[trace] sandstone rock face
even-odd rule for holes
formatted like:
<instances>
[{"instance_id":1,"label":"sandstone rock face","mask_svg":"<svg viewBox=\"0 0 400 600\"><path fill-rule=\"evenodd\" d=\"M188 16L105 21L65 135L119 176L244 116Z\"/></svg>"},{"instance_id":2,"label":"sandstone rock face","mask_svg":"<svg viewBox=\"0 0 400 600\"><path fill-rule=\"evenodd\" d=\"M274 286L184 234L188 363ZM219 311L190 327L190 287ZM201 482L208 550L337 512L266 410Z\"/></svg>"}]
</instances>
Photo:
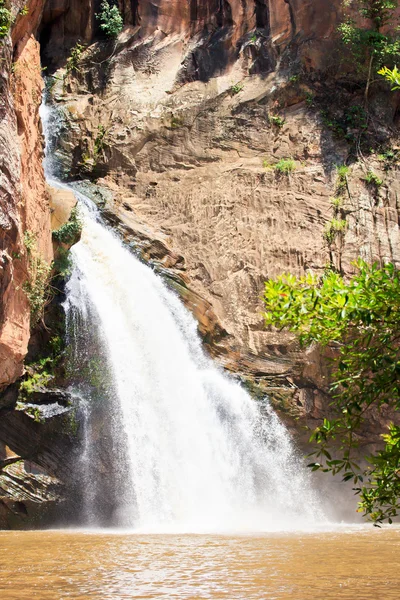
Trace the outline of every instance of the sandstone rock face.
<instances>
[{"instance_id":1,"label":"sandstone rock face","mask_svg":"<svg viewBox=\"0 0 400 600\"><path fill-rule=\"evenodd\" d=\"M37 251L45 261L50 262L52 255L49 202L45 186L42 165L42 139L40 131L38 109L41 101L42 83L38 44L33 35L41 17L43 1L33 0L28 3L29 15L18 17L18 11L24 6L24 2L12 2L13 14L16 18L12 43L7 38L1 47L0 153L0 344L0 390L14 381L22 374L22 362L26 354L29 337L30 321L28 301L22 287L28 276L27 250L24 245L24 233L28 231L35 240Z\"/></svg>"},{"instance_id":2,"label":"sandstone rock face","mask_svg":"<svg viewBox=\"0 0 400 600\"><path fill-rule=\"evenodd\" d=\"M77 205L77 201L73 193L68 190L55 188L49 185L48 190L50 196L51 214L51 228L53 232L58 229L63 225L67 223L70 217L72 209Z\"/></svg>"}]
</instances>

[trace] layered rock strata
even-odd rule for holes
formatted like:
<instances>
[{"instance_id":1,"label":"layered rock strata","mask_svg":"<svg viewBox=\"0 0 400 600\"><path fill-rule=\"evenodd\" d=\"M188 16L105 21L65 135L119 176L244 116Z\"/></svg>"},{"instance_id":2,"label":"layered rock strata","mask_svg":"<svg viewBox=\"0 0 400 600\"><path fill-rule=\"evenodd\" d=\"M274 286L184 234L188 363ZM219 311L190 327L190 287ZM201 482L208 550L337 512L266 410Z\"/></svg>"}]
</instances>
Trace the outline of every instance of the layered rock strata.
<instances>
[{"instance_id":1,"label":"layered rock strata","mask_svg":"<svg viewBox=\"0 0 400 600\"><path fill-rule=\"evenodd\" d=\"M0 124L0 391L22 375L24 358L26 354L30 335L30 309L27 297L23 289L25 282L29 279L28 252L24 237L28 233L37 253L45 262L50 263L52 258L50 207L42 166L43 147L39 121L39 110L43 85L38 43L34 36L40 20L44 2L30 1L29 6L29 15L19 15L25 2L12 2L12 12L15 22L11 40L8 36L1 42L0 51L1 55L0 68L1 87Z\"/></svg>"}]
</instances>

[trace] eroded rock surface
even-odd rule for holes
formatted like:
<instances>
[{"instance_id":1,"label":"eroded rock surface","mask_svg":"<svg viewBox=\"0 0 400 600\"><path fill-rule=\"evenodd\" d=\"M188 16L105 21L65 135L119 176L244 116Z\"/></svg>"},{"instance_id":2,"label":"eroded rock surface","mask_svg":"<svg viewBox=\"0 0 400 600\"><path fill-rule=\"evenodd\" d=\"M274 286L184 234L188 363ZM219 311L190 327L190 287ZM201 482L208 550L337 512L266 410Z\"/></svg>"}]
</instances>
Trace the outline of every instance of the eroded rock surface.
<instances>
[{"instance_id":1,"label":"eroded rock surface","mask_svg":"<svg viewBox=\"0 0 400 600\"><path fill-rule=\"evenodd\" d=\"M29 276L27 248L24 242L24 234L28 231L38 253L45 262L51 263L52 253L49 201L45 185L42 164L43 150L38 111L41 102L42 82L38 43L34 35L40 20L43 2L32 0L29 4L30 16L18 16L25 2L12 2L12 11L16 20L13 32L13 39L5 38L0 47L0 77L1 81L0 96L0 390L16 380L22 374L23 362L27 350L30 333L30 308L23 287Z\"/></svg>"}]
</instances>

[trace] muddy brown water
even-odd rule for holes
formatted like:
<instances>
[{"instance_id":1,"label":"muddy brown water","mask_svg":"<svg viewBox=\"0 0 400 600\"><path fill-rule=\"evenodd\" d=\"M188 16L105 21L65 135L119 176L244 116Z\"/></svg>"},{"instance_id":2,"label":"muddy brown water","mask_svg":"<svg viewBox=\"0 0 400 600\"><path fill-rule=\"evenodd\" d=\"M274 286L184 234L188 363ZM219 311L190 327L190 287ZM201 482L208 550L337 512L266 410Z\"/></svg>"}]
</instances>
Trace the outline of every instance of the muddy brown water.
<instances>
[{"instance_id":1,"label":"muddy brown water","mask_svg":"<svg viewBox=\"0 0 400 600\"><path fill-rule=\"evenodd\" d=\"M249 536L211 535L148 535L96 532L53 531L31 532L0 532L0 599L4 600L163 599L188 599L293 600L400 600L400 529L363 528L343 528L336 531L301 534L258 534Z\"/></svg>"}]
</instances>

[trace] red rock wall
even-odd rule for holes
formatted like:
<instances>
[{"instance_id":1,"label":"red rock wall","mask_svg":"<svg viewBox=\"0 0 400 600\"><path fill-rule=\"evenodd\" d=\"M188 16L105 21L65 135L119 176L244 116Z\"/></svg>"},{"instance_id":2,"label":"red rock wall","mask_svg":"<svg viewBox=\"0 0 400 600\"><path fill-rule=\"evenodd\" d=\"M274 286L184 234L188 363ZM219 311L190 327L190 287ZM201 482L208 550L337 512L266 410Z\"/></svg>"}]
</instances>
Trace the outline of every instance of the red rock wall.
<instances>
[{"instance_id":1,"label":"red rock wall","mask_svg":"<svg viewBox=\"0 0 400 600\"><path fill-rule=\"evenodd\" d=\"M6 39L1 50L0 77L1 81L0 96L0 390L14 381L22 374L30 333L30 308L22 286L28 277L27 254L23 241L25 231L29 231L37 238L37 250L48 263L52 258L50 211L42 166L42 141L38 112L41 100L42 84L39 47L34 37L34 33L40 21L44 0L31 0L27 4L28 12L26 16L17 17L19 11L26 3L20 1L11 3L16 20L11 39Z\"/></svg>"}]
</instances>

